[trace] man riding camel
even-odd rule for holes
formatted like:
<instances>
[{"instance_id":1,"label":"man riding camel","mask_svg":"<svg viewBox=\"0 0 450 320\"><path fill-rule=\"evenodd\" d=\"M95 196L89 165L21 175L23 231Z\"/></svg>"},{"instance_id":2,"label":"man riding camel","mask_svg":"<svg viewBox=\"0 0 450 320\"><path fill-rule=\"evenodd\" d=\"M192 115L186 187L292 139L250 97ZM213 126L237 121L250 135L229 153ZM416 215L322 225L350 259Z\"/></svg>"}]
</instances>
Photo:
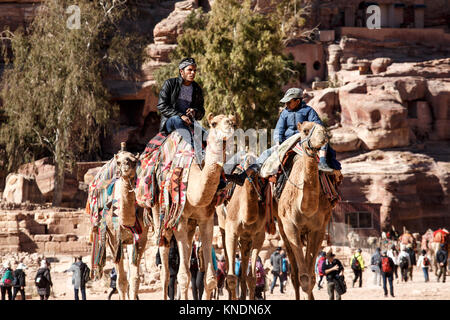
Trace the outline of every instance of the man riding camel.
<instances>
[{"instance_id":1,"label":"man riding camel","mask_svg":"<svg viewBox=\"0 0 450 320\"><path fill-rule=\"evenodd\" d=\"M281 113L276 125L274 136L275 145L261 154L256 161L257 162L248 168L259 171L265 160L274 152L275 152L282 143L293 135L298 133L297 123L303 123L304 121L313 122L323 126L323 124L315 110L303 101L303 90L300 88L289 88L280 102L285 104L285 108ZM333 169L340 170L341 166L335 157L335 151L329 147L328 142L320 149L319 154L320 161L319 164L319 170L327 172L333 172ZM242 186L247 176L246 172L241 172L243 173L226 175L226 179ZM327 159L327 152L331 159L328 164Z\"/></svg>"},{"instance_id":2,"label":"man riding camel","mask_svg":"<svg viewBox=\"0 0 450 320\"><path fill-rule=\"evenodd\" d=\"M199 126L199 133L205 132L194 120L201 120L205 114L203 93L201 87L194 81L197 70L196 61L192 58L183 58L179 64L179 76L176 78L171 78L165 81L159 94L159 98L157 108L161 113L160 131L169 134L175 130L188 142L193 146L197 161L201 165L202 155L201 137L194 136L193 132L197 132L194 128L195 125Z\"/></svg>"}]
</instances>

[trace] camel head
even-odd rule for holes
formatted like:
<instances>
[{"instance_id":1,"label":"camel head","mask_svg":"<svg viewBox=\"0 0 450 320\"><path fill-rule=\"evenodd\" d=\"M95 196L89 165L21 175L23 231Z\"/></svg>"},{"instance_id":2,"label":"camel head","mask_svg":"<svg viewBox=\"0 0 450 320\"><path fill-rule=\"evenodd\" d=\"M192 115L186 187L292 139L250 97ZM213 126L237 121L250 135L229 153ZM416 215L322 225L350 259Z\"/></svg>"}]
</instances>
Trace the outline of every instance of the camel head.
<instances>
[{"instance_id":1,"label":"camel head","mask_svg":"<svg viewBox=\"0 0 450 320\"><path fill-rule=\"evenodd\" d=\"M117 176L132 179L135 177L136 173L136 167L138 162L139 156L139 154L133 155L132 153L125 151L118 151L120 152L114 155L117 165Z\"/></svg>"},{"instance_id":2,"label":"camel head","mask_svg":"<svg viewBox=\"0 0 450 320\"><path fill-rule=\"evenodd\" d=\"M231 116L222 115L213 116L210 112L207 117L208 122L210 127L210 131L209 132L208 137L211 136L217 140L222 140L224 141L228 139L233 135L235 127L237 123L237 116Z\"/></svg>"},{"instance_id":3,"label":"camel head","mask_svg":"<svg viewBox=\"0 0 450 320\"><path fill-rule=\"evenodd\" d=\"M297 127L302 139L309 139L307 142L303 144L303 147L309 149L308 151L316 152L324 145L328 142L329 138L326 129L322 126L316 123L306 121L302 123L297 123Z\"/></svg>"}]
</instances>

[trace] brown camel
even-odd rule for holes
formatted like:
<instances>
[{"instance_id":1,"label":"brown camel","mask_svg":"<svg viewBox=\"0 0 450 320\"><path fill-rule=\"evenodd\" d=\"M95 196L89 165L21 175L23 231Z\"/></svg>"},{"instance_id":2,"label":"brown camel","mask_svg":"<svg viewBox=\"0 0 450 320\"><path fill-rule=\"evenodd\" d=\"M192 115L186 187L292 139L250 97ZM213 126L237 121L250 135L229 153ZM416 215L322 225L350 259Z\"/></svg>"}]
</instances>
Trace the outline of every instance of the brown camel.
<instances>
[{"instance_id":1,"label":"brown camel","mask_svg":"<svg viewBox=\"0 0 450 320\"><path fill-rule=\"evenodd\" d=\"M182 299L188 300L188 290L190 278L189 265L192 246L192 239L197 225L199 229L202 242L206 273L205 298L210 299L212 292L216 286L216 279L211 257L215 206L217 197L216 196L225 157L225 141L233 135L234 131L235 118L231 116L220 115L213 117L210 113L207 118L210 126L205 154L205 161L202 169L195 161L190 167L187 190L186 204L178 224L174 230L165 229L162 234L168 243L173 233L177 241L180 257L180 265L177 278ZM163 299L167 299L167 288L169 279L168 260L169 246L160 246L160 253L162 265L162 279ZM159 205L155 205L152 209L154 223L157 224L160 220L160 214Z\"/></svg>"},{"instance_id":2,"label":"brown camel","mask_svg":"<svg viewBox=\"0 0 450 320\"><path fill-rule=\"evenodd\" d=\"M292 268L292 280L296 299L300 299L299 286L307 295L308 299L313 300L314 298L312 291L315 284L314 264L325 235L325 230L331 216L332 204L321 190L319 179L318 163L316 157L318 151L328 140L325 128L320 125L309 122L305 122L297 124L302 140L303 156L296 155L293 163L291 172L278 202L274 204L278 216L279 228Z\"/></svg>"},{"instance_id":3,"label":"brown camel","mask_svg":"<svg viewBox=\"0 0 450 320\"><path fill-rule=\"evenodd\" d=\"M255 295L256 275L256 260L265 238L265 228L266 220L264 208L260 200L263 192L258 173L250 169L247 172L248 177L242 186L236 185L235 189L231 198L225 208L225 224L224 222L226 258L229 266L235 266L235 253L239 241L241 254L241 275L240 279L242 292L241 297L245 300L247 288L249 289L249 298L253 300ZM227 284L231 293L231 299L236 300L236 293L237 277L234 273L234 268L230 267L227 272ZM247 269L250 256L251 254L251 267L250 272L247 276ZM247 156L248 163L253 163L256 157Z\"/></svg>"},{"instance_id":4,"label":"brown camel","mask_svg":"<svg viewBox=\"0 0 450 320\"><path fill-rule=\"evenodd\" d=\"M139 275L139 263L145 249L147 239L148 227L143 224L143 211L140 207L136 215L134 182L138 157L126 151L120 151L115 157L118 179L115 183L114 192L113 213L108 215L106 219L107 229L106 227L107 242L114 258L117 272L117 279L119 299L123 300L128 298L132 300L136 300L140 282ZM122 245L127 245L127 250L129 262L129 279L128 281L123 262L124 261ZM137 219L142 230L138 241L134 244L134 236L132 232L128 227L134 227Z\"/></svg>"}]
</instances>

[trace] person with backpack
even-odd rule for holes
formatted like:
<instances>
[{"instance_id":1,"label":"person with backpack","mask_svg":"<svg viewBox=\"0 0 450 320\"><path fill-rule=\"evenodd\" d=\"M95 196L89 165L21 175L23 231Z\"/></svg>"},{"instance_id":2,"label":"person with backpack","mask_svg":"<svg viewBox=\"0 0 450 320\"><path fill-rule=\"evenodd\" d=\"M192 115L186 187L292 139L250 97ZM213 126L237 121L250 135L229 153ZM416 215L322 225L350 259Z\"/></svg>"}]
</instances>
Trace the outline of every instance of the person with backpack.
<instances>
[{"instance_id":1,"label":"person with backpack","mask_svg":"<svg viewBox=\"0 0 450 320\"><path fill-rule=\"evenodd\" d=\"M422 270L424 274L425 282L429 282L429 268L431 264L430 262L430 258L427 256L426 251L427 250L422 250L417 262L417 270L422 269Z\"/></svg>"},{"instance_id":2,"label":"person with backpack","mask_svg":"<svg viewBox=\"0 0 450 320\"><path fill-rule=\"evenodd\" d=\"M241 261L239 253L236 253L235 259L234 274L235 274L237 278L236 291L236 297L239 297L240 275L241 277Z\"/></svg>"},{"instance_id":3,"label":"person with backpack","mask_svg":"<svg viewBox=\"0 0 450 320\"><path fill-rule=\"evenodd\" d=\"M40 300L48 300L48 299L50 295L50 289L53 285L51 278L50 270L48 267L46 260L41 260L41 264L39 268L35 277L35 281L37 289L38 295L40 296Z\"/></svg>"},{"instance_id":4,"label":"person with backpack","mask_svg":"<svg viewBox=\"0 0 450 320\"><path fill-rule=\"evenodd\" d=\"M407 251L410 257L410 261L411 263L408 268L409 279L412 281L413 279L413 268L417 263L416 258L416 254L413 248L412 244L408 244L407 247Z\"/></svg>"},{"instance_id":5,"label":"person with backpack","mask_svg":"<svg viewBox=\"0 0 450 320\"><path fill-rule=\"evenodd\" d=\"M354 277L352 285L353 288L358 278L359 280L359 287L362 287L362 272L364 271L365 267L363 258L361 254L362 250L359 248L352 257L351 260L351 267L354 273Z\"/></svg>"},{"instance_id":6,"label":"person with backpack","mask_svg":"<svg viewBox=\"0 0 450 320\"><path fill-rule=\"evenodd\" d=\"M256 278L255 297L256 300L262 300L264 299L263 294L265 286L265 271L260 257L258 256L257 255L256 266L256 270L255 274Z\"/></svg>"},{"instance_id":7,"label":"person with backpack","mask_svg":"<svg viewBox=\"0 0 450 320\"><path fill-rule=\"evenodd\" d=\"M326 257L326 253L323 251L321 251L318 256L316 260L315 270L316 274L319 278L318 283L318 290L322 289L323 288L321 284L324 276L326 275L322 272L322 267L325 260L326 260L325 255Z\"/></svg>"},{"instance_id":8,"label":"person with backpack","mask_svg":"<svg viewBox=\"0 0 450 320\"><path fill-rule=\"evenodd\" d=\"M380 250L382 250L378 247L373 255L372 254L371 261L371 269L374 274L373 282L375 286L376 285L381 286L381 271L379 266L381 261L381 257Z\"/></svg>"},{"instance_id":9,"label":"person with backpack","mask_svg":"<svg viewBox=\"0 0 450 320\"><path fill-rule=\"evenodd\" d=\"M445 245L446 244L442 243L439 250L437 251L436 256L436 260L438 268L437 278L437 282L439 282L442 275L443 281L441 282L445 283L446 279L448 256L447 250L445 250Z\"/></svg>"},{"instance_id":10,"label":"person with backpack","mask_svg":"<svg viewBox=\"0 0 450 320\"><path fill-rule=\"evenodd\" d=\"M11 262L7 261L3 263L3 268L1 272L1 280L0 278L1 292L2 300L6 300L6 292L8 295L8 300L13 300L12 297L12 285L14 277L13 278L13 273L11 267Z\"/></svg>"},{"instance_id":11,"label":"person with backpack","mask_svg":"<svg viewBox=\"0 0 450 320\"><path fill-rule=\"evenodd\" d=\"M344 269L342 264L339 260L335 258L335 254L330 251L326 255L326 259L322 266L322 272L326 275L328 290L329 300L336 300L341 300L341 295L336 288L336 280L340 274L344 274Z\"/></svg>"},{"instance_id":12,"label":"person with backpack","mask_svg":"<svg viewBox=\"0 0 450 320\"><path fill-rule=\"evenodd\" d=\"M15 271L14 272L14 278L12 286L13 286L13 295L12 300L16 300L15 299L19 291L21 294L22 300L26 300L25 291L24 289L26 284L25 282L26 280L26 275L24 271L26 267L23 263L19 263L19 264Z\"/></svg>"},{"instance_id":13,"label":"person with backpack","mask_svg":"<svg viewBox=\"0 0 450 320\"><path fill-rule=\"evenodd\" d=\"M281 259L281 280L283 283L283 288L286 289L286 288L288 277L290 266L284 250L281 250L280 253L282 258Z\"/></svg>"},{"instance_id":14,"label":"person with backpack","mask_svg":"<svg viewBox=\"0 0 450 320\"><path fill-rule=\"evenodd\" d=\"M401 273L401 277L402 281L407 282L408 280L408 271L409 267L411 264L410 257L405 246L403 248L399 255L399 265Z\"/></svg>"},{"instance_id":15,"label":"person with backpack","mask_svg":"<svg viewBox=\"0 0 450 320\"><path fill-rule=\"evenodd\" d=\"M117 279L117 273L115 267L113 267L110 274L110 288L112 289L108 296L108 300L111 300L112 295L116 293L117 293L117 285L116 287Z\"/></svg>"},{"instance_id":16,"label":"person with backpack","mask_svg":"<svg viewBox=\"0 0 450 320\"><path fill-rule=\"evenodd\" d=\"M388 292L386 284L387 281L389 281L389 288L390 294L393 298L394 296L393 283L393 279L394 261L387 255L387 251L385 249L382 253L380 261L379 268L380 268L383 281L383 285L384 295L386 297L388 296Z\"/></svg>"},{"instance_id":17,"label":"person with backpack","mask_svg":"<svg viewBox=\"0 0 450 320\"><path fill-rule=\"evenodd\" d=\"M283 282L281 276L281 267L282 257L280 253L281 249L281 247L277 247L277 248L274 253L271 254L270 260L272 267L273 280L271 285L270 292L272 294L278 278L280 279L280 293L284 293L283 290Z\"/></svg>"},{"instance_id":18,"label":"person with backpack","mask_svg":"<svg viewBox=\"0 0 450 320\"><path fill-rule=\"evenodd\" d=\"M86 290L85 286L87 281L86 280L87 265L82 262L82 257L80 256L75 258L75 262L72 264L70 268L64 271L64 273L69 271L73 272L72 277L72 283L74 287L74 298L75 300L79 300L79 291L81 291L82 300L86 300Z\"/></svg>"}]
</instances>

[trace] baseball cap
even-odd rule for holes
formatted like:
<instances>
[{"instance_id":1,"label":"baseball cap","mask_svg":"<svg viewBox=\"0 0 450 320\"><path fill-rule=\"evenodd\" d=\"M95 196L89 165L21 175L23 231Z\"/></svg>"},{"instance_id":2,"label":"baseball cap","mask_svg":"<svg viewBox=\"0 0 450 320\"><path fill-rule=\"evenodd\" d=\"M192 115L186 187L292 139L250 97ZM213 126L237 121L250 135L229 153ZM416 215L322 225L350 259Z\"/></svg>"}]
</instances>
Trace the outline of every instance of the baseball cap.
<instances>
[{"instance_id":1,"label":"baseball cap","mask_svg":"<svg viewBox=\"0 0 450 320\"><path fill-rule=\"evenodd\" d=\"M303 90L300 88L291 88L287 90L284 96L280 101L282 103L286 103L293 99L299 99L303 97Z\"/></svg>"}]
</instances>

